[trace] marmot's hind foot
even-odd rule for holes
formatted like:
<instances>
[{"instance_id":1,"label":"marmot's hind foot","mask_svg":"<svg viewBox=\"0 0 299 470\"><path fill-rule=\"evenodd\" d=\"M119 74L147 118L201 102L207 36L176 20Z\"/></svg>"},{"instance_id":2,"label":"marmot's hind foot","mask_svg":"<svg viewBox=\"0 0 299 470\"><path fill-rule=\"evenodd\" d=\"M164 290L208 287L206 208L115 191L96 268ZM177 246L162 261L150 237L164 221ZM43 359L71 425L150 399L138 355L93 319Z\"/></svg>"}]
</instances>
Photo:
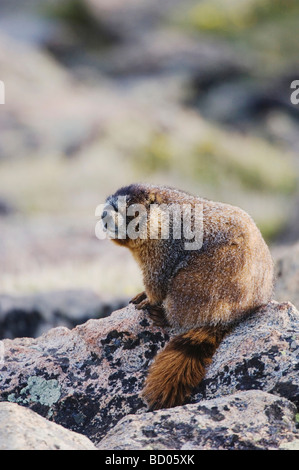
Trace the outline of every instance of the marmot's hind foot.
<instances>
[{"instance_id":1,"label":"marmot's hind foot","mask_svg":"<svg viewBox=\"0 0 299 470\"><path fill-rule=\"evenodd\" d=\"M164 308L161 306L152 306L150 305L146 308L150 318L153 322L155 326L163 327L170 326L168 321L166 315Z\"/></svg>"}]
</instances>

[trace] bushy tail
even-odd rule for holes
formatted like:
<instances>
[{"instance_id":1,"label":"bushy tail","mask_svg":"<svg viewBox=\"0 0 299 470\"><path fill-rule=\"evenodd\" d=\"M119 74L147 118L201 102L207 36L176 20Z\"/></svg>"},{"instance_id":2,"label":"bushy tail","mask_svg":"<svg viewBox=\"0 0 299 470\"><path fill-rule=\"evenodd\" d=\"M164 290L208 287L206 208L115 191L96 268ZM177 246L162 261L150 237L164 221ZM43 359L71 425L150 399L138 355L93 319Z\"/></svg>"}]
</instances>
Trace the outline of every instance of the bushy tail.
<instances>
[{"instance_id":1,"label":"bushy tail","mask_svg":"<svg viewBox=\"0 0 299 470\"><path fill-rule=\"evenodd\" d=\"M213 354L221 341L225 333L223 329L212 327L201 327L189 331L173 338L164 349L158 354L150 368L142 394L147 401L151 409L156 409L167 408L183 404L185 400L190 394L193 388L199 384L204 376L207 365L211 362Z\"/></svg>"}]
</instances>

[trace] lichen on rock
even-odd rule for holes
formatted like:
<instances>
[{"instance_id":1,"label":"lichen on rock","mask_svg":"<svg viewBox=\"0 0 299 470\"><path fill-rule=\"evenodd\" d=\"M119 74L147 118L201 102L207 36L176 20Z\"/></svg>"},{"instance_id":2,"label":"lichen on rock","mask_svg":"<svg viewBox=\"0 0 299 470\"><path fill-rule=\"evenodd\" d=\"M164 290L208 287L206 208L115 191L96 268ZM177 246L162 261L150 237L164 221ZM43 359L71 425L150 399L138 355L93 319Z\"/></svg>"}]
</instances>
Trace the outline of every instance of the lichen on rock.
<instances>
[{"instance_id":1,"label":"lichen on rock","mask_svg":"<svg viewBox=\"0 0 299 470\"><path fill-rule=\"evenodd\" d=\"M41 377L33 376L28 378L27 386L21 389L18 396L14 393L10 394L8 397L8 401L19 403L27 404L31 402L38 402L43 405L51 407L55 403L59 400L60 396L60 386L57 380L53 379L47 380Z\"/></svg>"},{"instance_id":2,"label":"lichen on rock","mask_svg":"<svg viewBox=\"0 0 299 470\"><path fill-rule=\"evenodd\" d=\"M54 422L88 437L97 446L105 448L110 445L123 445L130 449L140 445L155 448L217 448L278 448L280 444L288 446L296 437L296 407L299 403L298 346L299 313L292 304L273 301L256 312L241 323L225 338L218 348L204 380L190 397L190 403L183 406L150 414L147 405L140 395L149 366L155 356L168 342L172 332L152 325L145 311L139 311L131 304L124 309L113 312L109 317L98 320L93 319L71 330L64 327L55 328L38 338L3 339L5 357L0 367L0 401L9 401L27 407ZM225 407L232 409L230 404L236 394L240 394L242 406L246 404L253 428L249 429L247 438L242 430L243 422L248 428L247 413L242 414L242 426L238 425L238 417L231 415ZM115 428L116 437L122 426L130 430L129 422L138 422L138 418L142 424L142 439L135 442L129 435L114 444L111 436L117 423L124 423ZM205 424L195 415L204 416L209 420L210 432L208 441L203 438ZM259 416L255 411L258 406L262 407L264 424L258 425ZM166 416L162 436L154 421L162 420ZM222 427L227 419L234 421L233 434L229 425ZM283 438L271 436L276 428L281 430ZM289 425L284 428L282 423L287 413ZM234 408L236 413L240 411L234 398ZM222 434L221 442L215 438Z\"/></svg>"}]
</instances>

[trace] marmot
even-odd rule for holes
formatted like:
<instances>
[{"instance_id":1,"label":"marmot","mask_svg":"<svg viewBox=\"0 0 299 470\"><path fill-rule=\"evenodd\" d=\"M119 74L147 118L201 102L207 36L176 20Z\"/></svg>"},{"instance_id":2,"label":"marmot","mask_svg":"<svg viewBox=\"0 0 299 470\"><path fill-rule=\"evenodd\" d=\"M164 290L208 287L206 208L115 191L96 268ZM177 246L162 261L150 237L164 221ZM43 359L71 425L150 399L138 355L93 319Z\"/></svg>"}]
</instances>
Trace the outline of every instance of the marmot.
<instances>
[{"instance_id":1,"label":"marmot","mask_svg":"<svg viewBox=\"0 0 299 470\"><path fill-rule=\"evenodd\" d=\"M140 230L142 224L146 224L146 237L129 237L126 231L132 218L132 213L126 218L125 235L112 241L129 248L142 270L145 291L133 298L131 302L135 304L137 309L146 309L156 325L170 325L177 333L160 353L159 352L150 368L142 394L152 409L165 408L183 404L194 387L198 385L204 376L205 370L221 340L236 322L270 300L273 288L273 262L268 248L259 230L250 216L238 207L193 196L187 192L168 187L143 184L133 184L122 188L107 198L102 217L105 229L111 220L115 221L118 212L123 212L133 204L141 204L149 215L152 207L169 207L173 204L183 206L191 205L192 211L197 205L202 208L202 245L196 249L186 249L187 237L149 238L148 220L140 219L136 227ZM125 206L120 210L118 204L120 195L125 202ZM170 219L171 227L177 222L174 215ZM191 219L194 227L194 215Z\"/></svg>"}]
</instances>

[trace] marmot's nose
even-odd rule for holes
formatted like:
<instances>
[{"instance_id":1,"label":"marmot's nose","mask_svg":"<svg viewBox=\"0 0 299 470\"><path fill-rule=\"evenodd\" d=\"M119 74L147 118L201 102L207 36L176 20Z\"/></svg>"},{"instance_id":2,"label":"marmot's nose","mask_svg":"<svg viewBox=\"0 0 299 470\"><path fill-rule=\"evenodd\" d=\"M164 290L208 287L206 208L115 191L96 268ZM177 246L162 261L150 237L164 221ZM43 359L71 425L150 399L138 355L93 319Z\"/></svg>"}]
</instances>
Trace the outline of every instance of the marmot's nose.
<instances>
[{"instance_id":1,"label":"marmot's nose","mask_svg":"<svg viewBox=\"0 0 299 470\"><path fill-rule=\"evenodd\" d=\"M117 227L117 215L114 209L112 211L112 207L108 205L107 209L104 208L101 216L103 227L105 231L111 231L109 230L115 231Z\"/></svg>"},{"instance_id":2,"label":"marmot's nose","mask_svg":"<svg viewBox=\"0 0 299 470\"><path fill-rule=\"evenodd\" d=\"M104 210L102 213L101 217L104 230L106 231L108 228L108 224L107 219L108 214L107 210Z\"/></svg>"},{"instance_id":3,"label":"marmot's nose","mask_svg":"<svg viewBox=\"0 0 299 470\"><path fill-rule=\"evenodd\" d=\"M107 231L108 226L107 219L106 219L108 214L107 211L103 211L102 216L101 214L102 223L104 230Z\"/></svg>"},{"instance_id":4,"label":"marmot's nose","mask_svg":"<svg viewBox=\"0 0 299 470\"><path fill-rule=\"evenodd\" d=\"M107 210L104 210L101 216L102 219L106 218L108 214Z\"/></svg>"}]
</instances>

